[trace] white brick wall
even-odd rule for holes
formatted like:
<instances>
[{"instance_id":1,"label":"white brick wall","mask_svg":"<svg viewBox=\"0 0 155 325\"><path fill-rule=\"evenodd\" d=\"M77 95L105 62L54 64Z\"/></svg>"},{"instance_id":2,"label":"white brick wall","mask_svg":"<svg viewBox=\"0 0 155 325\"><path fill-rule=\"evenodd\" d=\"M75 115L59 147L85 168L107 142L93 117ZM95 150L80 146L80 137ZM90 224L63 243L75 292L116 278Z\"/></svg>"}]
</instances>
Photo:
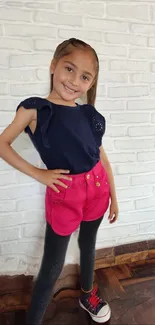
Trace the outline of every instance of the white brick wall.
<instances>
[{"instance_id":1,"label":"white brick wall","mask_svg":"<svg viewBox=\"0 0 155 325\"><path fill-rule=\"evenodd\" d=\"M97 0L52 1L46 0L36 2L23 0L19 1L0 1L0 131L12 121L17 104L24 98L32 95L47 96L49 88L49 65L56 45L65 38L74 37L82 38L95 47L100 59L100 71L98 92L96 107L107 119L107 131L103 143L113 167L120 208L120 214L118 222L112 227L105 218L98 233L97 248L155 238L154 218L155 214L155 75L155 9L154 0L147 1L143 0L109 0L105 1ZM19 273L36 274L40 263L43 247L44 223L44 187L9 166L0 159L0 273L15 274ZM23 135L12 146L26 159L40 166L40 161L27 136ZM77 262L78 252L76 240L77 232L73 235L68 252L66 262Z\"/></svg>"}]
</instances>

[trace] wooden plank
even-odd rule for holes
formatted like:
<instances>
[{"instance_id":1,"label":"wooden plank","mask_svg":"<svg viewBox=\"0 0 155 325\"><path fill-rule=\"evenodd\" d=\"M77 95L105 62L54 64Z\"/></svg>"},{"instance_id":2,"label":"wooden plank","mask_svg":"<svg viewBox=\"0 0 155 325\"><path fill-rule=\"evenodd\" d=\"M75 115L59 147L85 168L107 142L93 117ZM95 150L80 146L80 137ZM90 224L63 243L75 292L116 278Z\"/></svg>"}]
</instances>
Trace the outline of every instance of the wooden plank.
<instances>
[{"instance_id":1,"label":"wooden plank","mask_svg":"<svg viewBox=\"0 0 155 325\"><path fill-rule=\"evenodd\" d=\"M153 250L149 250L148 253L148 258L151 259L155 259L155 249L151 249Z\"/></svg>"},{"instance_id":2,"label":"wooden plank","mask_svg":"<svg viewBox=\"0 0 155 325\"><path fill-rule=\"evenodd\" d=\"M20 275L16 276L0 276L0 294L11 292L19 290L24 290L28 291L29 289L31 290L33 283L33 277L31 276Z\"/></svg>"},{"instance_id":3,"label":"wooden plank","mask_svg":"<svg viewBox=\"0 0 155 325\"><path fill-rule=\"evenodd\" d=\"M124 297L125 293L125 292L122 286L116 276L112 268L106 268L108 269L97 270L96 273L97 280L99 283L99 287L100 287L102 292L103 292L104 299L110 301L117 298Z\"/></svg>"},{"instance_id":4,"label":"wooden plank","mask_svg":"<svg viewBox=\"0 0 155 325\"><path fill-rule=\"evenodd\" d=\"M25 310L18 310L20 311L16 311L14 315L14 321L13 325L18 325L25 324L26 318L26 314Z\"/></svg>"},{"instance_id":5,"label":"wooden plank","mask_svg":"<svg viewBox=\"0 0 155 325\"><path fill-rule=\"evenodd\" d=\"M135 267L140 265L144 266L142 265L146 265L155 264L155 259L148 259L144 261L143 260L137 261L136 261L130 264L131 269L133 267Z\"/></svg>"},{"instance_id":6,"label":"wooden plank","mask_svg":"<svg viewBox=\"0 0 155 325\"><path fill-rule=\"evenodd\" d=\"M148 245L148 249L151 250L155 250L155 239L151 239L153 240L148 240L147 245Z\"/></svg>"},{"instance_id":7,"label":"wooden plank","mask_svg":"<svg viewBox=\"0 0 155 325\"><path fill-rule=\"evenodd\" d=\"M134 267L133 265L132 267L132 271L134 279L135 278L146 277L151 276L155 276L155 264L150 264L148 268L148 265L146 264L143 265Z\"/></svg>"},{"instance_id":8,"label":"wooden plank","mask_svg":"<svg viewBox=\"0 0 155 325\"><path fill-rule=\"evenodd\" d=\"M133 325L151 325L155 324L155 314L154 310L155 300L154 298L151 298L144 302L137 305L133 307L128 309L119 319L117 324L121 324L124 325L128 324Z\"/></svg>"},{"instance_id":9,"label":"wooden plank","mask_svg":"<svg viewBox=\"0 0 155 325\"><path fill-rule=\"evenodd\" d=\"M128 264L123 264L125 265L119 265L112 268L115 274L118 279L118 280L130 278L132 277L132 272Z\"/></svg>"},{"instance_id":10,"label":"wooden plank","mask_svg":"<svg viewBox=\"0 0 155 325\"><path fill-rule=\"evenodd\" d=\"M65 299L58 302L55 309L51 310L48 315L48 313L46 313L43 323L43 325L74 325L88 325L90 324L89 319L90 318L86 312L79 306L79 302L77 298L68 298L70 299Z\"/></svg>"},{"instance_id":11,"label":"wooden plank","mask_svg":"<svg viewBox=\"0 0 155 325\"><path fill-rule=\"evenodd\" d=\"M0 314L0 324L3 325L13 325L15 324L14 319L14 312L7 312L9 313Z\"/></svg>"},{"instance_id":12,"label":"wooden plank","mask_svg":"<svg viewBox=\"0 0 155 325\"><path fill-rule=\"evenodd\" d=\"M138 260L143 260L143 261L147 259L148 257L148 251L142 251L140 252L132 253L121 255L115 257L115 263L116 265L125 264L129 264L133 262L140 261Z\"/></svg>"},{"instance_id":13,"label":"wooden plank","mask_svg":"<svg viewBox=\"0 0 155 325\"><path fill-rule=\"evenodd\" d=\"M18 293L12 293L4 295L0 295L0 313L1 313L18 310L23 309L23 310L28 308L27 307L30 301L30 294L25 292L21 293L17 292Z\"/></svg>"},{"instance_id":14,"label":"wooden plank","mask_svg":"<svg viewBox=\"0 0 155 325\"><path fill-rule=\"evenodd\" d=\"M136 278L126 279L120 280L120 282L123 287L133 285L131 284L135 284L142 283L148 281L155 280L155 276L152 276L148 277L150 276L146 277Z\"/></svg>"},{"instance_id":15,"label":"wooden plank","mask_svg":"<svg viewBox=\"0 0 155 325\"><path fill-rule=\"evenodd\" d=\"M61 290L54 294L53 301L56 302L66 298L72 298L79 297L80 295L80 290L75 290L67 288L62 290Z\"/></svg>"},{"instance_id":16,"label":"wooden plank","mask_svg":"<svg viewBox=\"0 0 155 325\"><path fill-rule=\"evenodd\" d=\"M96 250L95 257L96 260L100 259L109 258L109 257L114 259L114 247L109 247L111 248L103 248Z\"/></svg>"},{"instance_id":17,"label":"wooden plank","mask_svg":"<svg viewBox=\"0 0 155 325\"><path fill-rule=\"evenodd\" d=\"M125 255L127 254L131 254L132 256L132 253L145 251L148 250L148 242L146 241L141 241L143 242L139 242L131 243L127 244L114 247L114 252L115 256ZM152 246L152 243L151 244Z\"/></svg>"},{"instance_id":18,"label":"wooden plank","mask_svg":"<svg viewBox=\"0 0 155 325\"><path fill-rule=\"evenodd\" d=\"M112 257L112 260L110 257L108 260L105 258L103 259L99 259L95 261L95 263L94 270L106 268L110 267L115 265L115 260L114 262Z\"/></svg>"},{"instance_id":19,"label":"wooden plank","mask_svg":"<svg viewBox=\"0 0 155 325\"><path fill-rule=\"evenodd\" d=\"M26 314L24 310L21 310L17 311L13 311L7 312L0 314L0 324L3 325L21 325L25 324Z\"/></svg>"}]
</instances>

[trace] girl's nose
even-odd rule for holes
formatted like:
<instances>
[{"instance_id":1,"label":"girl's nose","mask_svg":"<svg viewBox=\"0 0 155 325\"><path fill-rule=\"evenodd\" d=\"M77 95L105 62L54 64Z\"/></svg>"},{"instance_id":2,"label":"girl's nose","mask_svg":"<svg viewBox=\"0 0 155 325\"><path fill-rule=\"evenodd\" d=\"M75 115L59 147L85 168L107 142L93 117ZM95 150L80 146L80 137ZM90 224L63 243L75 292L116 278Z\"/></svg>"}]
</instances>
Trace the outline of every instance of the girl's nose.
<instances>
[{"instance_id":1,"label":"girl's nose","mask_svg":"<svg viewBox=\"0 0 155 325\"><path fill-rule=\"evenodd\" d=\"M78 86L78 76L72 76L72 79L71 77L70 82L73 84L71 85Z\"/></svg>"}]
</instances>

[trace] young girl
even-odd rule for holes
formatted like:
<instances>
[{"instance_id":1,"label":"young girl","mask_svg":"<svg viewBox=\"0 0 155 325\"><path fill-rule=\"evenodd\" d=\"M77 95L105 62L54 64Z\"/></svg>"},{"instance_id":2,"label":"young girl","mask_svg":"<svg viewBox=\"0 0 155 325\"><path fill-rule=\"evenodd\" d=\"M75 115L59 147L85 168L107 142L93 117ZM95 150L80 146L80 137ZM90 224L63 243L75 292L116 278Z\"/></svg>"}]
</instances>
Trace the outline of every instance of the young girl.
<instances>
[{"instance_id":1,"label":"young girl","mask_svg":"<svg viewBox=\"0 0 155 325\"><path fill-rule=\"evenodd\" d=\"M80 272L81 294L79 301L81 307L87 311L95 322L103 323L109 320L111 313L109 305L98 296L98 290L93 288L93 276L96 238L97 232L110 201L109 223L116 221L118 214L118 210L114 182L110 164L102 146L102 137L105 131L105 119L94 107L99 69L99 64L97 54L91 46L80 40L72 38L63 42L57 47L50 67L51 77L51 91L48 98L33 97L26 99L18 105L15 118L0 136L0 156L8 163L15 168L47 186L45 201L47 226L45 236L44 253L40 270L35 285L31 302L27 316L27 325L40 325L51 296L52 289L62 270L69 241L72 233L80 226L78 242L80 251ZM39 154L48 169L41 169L34 166L24 160L12 149L11 144L23 130L28 134ZM82 106L76 103L76 99L85 95L88 103Z\"/></svg>"}]
</instances>

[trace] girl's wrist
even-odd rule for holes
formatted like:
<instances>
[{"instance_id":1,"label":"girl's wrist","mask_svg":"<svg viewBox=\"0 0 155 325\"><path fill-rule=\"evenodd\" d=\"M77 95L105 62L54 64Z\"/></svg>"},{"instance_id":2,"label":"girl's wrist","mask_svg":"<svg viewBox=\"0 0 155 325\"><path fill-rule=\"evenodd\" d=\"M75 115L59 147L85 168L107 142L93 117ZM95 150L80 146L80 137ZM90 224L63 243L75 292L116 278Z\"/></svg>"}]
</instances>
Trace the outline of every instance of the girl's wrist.
<instances>
[{"instance_id":1,"label":"girl's wrist","mask_svg":"<svg viewBox=\"0 0 155 325\"><path fill-rule=\"evenodd\" d=\"M116 195L111 195L111 201L113 202L117 202L117 198Z\"/></svg>"},{"instance_id":2,"label":"girl's wrist","mask_svg":"<svg viewBox=\"0 0 155 325\"><path fill-rule=\"evenodd\" d=\"M33 166L32 171L31 177L32 177L37 181L39 181L40 171L41 169L35 166Z\"/></svg>"}]
</instances>

